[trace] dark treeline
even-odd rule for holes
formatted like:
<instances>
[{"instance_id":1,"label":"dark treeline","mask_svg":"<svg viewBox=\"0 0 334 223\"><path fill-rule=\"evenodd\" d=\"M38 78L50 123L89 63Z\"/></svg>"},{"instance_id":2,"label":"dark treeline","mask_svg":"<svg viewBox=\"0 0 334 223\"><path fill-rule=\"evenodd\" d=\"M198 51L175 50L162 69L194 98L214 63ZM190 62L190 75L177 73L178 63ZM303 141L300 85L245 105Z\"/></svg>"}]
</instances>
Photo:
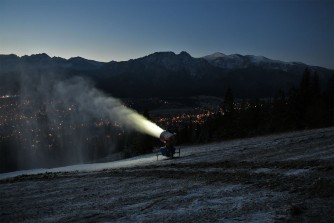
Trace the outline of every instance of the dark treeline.
<instances>
[{"instance_id":1,"label":"dark treeline","mask_svg":"<svg viewBox=\"0 0 334 223\"><path fill-rule=\"evenodd\" d=\"M299 87L291 89L287 92L279 91L274 98L261 100L257 99L237 101L234 99L232 89L228 89L225 94L224 101L215 115L211 116L203 125L198 125L190 123L183 127L178 129L178 138L180 143L203 143L212 141L261 135L274 133L332 126L334 125L334 73L330 78L325 89L321 89L319 82L319 78L316 72L311 74L310 69L305 69Z\"/></svg>"}]
</instances>

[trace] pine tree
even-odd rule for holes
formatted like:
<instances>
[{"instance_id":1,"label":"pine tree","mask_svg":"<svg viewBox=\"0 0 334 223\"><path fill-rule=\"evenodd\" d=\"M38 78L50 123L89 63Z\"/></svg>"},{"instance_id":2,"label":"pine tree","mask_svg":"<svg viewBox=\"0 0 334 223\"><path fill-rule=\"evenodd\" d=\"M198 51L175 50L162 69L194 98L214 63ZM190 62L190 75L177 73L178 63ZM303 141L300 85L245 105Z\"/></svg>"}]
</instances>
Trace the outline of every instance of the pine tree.
<instances>
[{"instance_id":1,"label":"pine tree","mask_svg":"<svg viewBox=\"0 0 334 223\"><path fill-rule=\"evenodd\" d=\"M287 101L285 95L285 94L281 89L274 98L272 104L271 121L272 119L271 127L270 129L274 131L282 131L289 127L287 125L287 120L288 116L286 107Z\"/></svg>"},{"instance_id":2,"label":"pine tree","mask_svg":"<svg viewBox=\"0 0 334 223\"><path fill-rule=\"evenodd\" d=\"M300 94L300 98L303 108L304 110L310 100L312 93L311 81L311 77L310 72L308 68L307 67L304 71L303 76L301 81L299 90Z\"/></svg>"},{"instance_id":3,"label":"pine tree","mask_svg":"<svg viewBox=\"0 0 334 223\"><path fill-rule=\"evenodd\" d=\"M235 114L234 99L233 94L231 88L228 88L225 93L223 105L222 107L223 115L221 118L221 124L218 129L219 133L219 135L221 135L226 138L226 137L230 138L234 136L236 131L235 126ZM219 124L217 121L216 125Z\"/></svg>"},{"instance_id":4,"label":"pine tree","mask_svg":"<svg viewBox=\"0 0 334 223\"><path fill-rule=\"evenodd\" d=\"M321 93L320 89L319 76L317 72L314 72L314 74L312 78L311 84L311 88L313 99L315 99L319 97Z\"/></svg>"},{"instance_id":5,"label":"pine tree","mask_svg":"<svg viewBox=\"0 0 334 223\"><path fill-rule=\"evenodd\" d=\"M234 99L233 94L231 88L228 88L225 93L223 105L223 110L225 115L231 115L233 114L235 109L234 106Z\"/></svg>"},{"instance_id":6,"label":"pine tree","mask_svg":"<svg viewBox=\"0 0 334 223\"><path fill-rule=\"evenodd\" d=\"M299 121L300 127L301 128L307 128L309 127L308 118L308 111L307 111L311 103L312 98L312 94L311 77L310 72L308 68L307 67L304 71L301 82L300 83L299 92L297 100L297 109L299 117L300 123Z\"/></svg>"},{"instance_id":7,"label":"pine tree","mask_svg":"<svg viewBox=\"0 0 334 223\"><path fill-rule=\"evenodd\" d=\"M329 125L334 125L334 72L329 79L327 85L327 87L325 95L326 101L326 105L329 115Z\"/></svg>"}]
</instances>

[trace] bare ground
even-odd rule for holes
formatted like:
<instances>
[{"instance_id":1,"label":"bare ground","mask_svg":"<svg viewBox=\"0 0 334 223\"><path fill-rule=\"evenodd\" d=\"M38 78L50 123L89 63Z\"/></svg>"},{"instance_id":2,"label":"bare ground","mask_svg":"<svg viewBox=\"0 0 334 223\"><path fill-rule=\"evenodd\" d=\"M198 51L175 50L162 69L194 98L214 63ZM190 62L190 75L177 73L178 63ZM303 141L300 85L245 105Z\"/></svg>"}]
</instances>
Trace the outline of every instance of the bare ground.
<instances>
[{"instance_id":1,"label":"bare ground","mask_svg":"<svg viewBox=\"0 0 334 223\"><path fill-rule=\"evenodd\" d=\"M97 171L52 172L6 178L0 181L0 222L334 222L334 128L320 129L217 143L181 148L181 157L172 160L164 159L156 161L153 153L151 161L124 168L109 168Z\"/></svg>"}]
</instances>

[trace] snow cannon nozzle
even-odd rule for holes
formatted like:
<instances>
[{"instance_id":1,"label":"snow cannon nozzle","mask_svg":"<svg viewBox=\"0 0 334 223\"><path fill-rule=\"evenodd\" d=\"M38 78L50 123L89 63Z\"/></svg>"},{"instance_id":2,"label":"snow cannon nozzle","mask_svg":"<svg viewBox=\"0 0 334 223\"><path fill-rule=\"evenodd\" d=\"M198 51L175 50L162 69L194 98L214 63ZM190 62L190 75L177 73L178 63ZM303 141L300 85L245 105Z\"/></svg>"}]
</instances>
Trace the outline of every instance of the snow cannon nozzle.
<instances>
[{"instance_id":1,"label":"snow cannon nozzle","mask_svg":"<svg viewBox=\"0 0 334 223\"><path fill-rule=\"evenodd\" d=\"M160 135L160 139L164 144L165 142L166 146L171 146L172 148L176 142L176 134L165 130L166 131L163 131Z\"/></svg>"}]
</instances>

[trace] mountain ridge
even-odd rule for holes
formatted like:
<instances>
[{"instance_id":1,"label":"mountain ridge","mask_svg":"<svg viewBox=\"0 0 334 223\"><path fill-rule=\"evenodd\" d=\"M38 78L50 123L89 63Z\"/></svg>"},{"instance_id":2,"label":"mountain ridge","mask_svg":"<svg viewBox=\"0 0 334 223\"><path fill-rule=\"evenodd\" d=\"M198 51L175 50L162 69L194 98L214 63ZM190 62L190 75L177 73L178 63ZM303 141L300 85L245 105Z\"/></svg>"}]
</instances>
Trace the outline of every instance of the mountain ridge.
<instances>
[{"instance_id":1,"label":"mountain ridge","mask_svg":"<svg viewBox=\"0 0 334 223\"><path fill-rule=\"evenodd\" d=\"M11 59L16 58L14 59L35 60L49 60L56 59L70 62L71 61L75 61L79 60L99 64L117 63L121 63L138 60L146 58L150 58L156 56L176 56L180 58L185 57L196 59L204 59L214 65L215 64L213 61L218 59L221 60L225 60L238 59L242 58L244 60L248 60L249 64L254 63L252 64L257 64L265 62L273 64L278 63L293 65L301 65L306 66L312 68L320 68L334 71L334 69L324 67L315 65L309 65L302 62L294 61L289 61L289 62L276 59L272 59L262 55L242 55L237 53L233 54L225 54L220 52L216 52L205 56L199 57L195 57L191 56L188 52L182 51L178 54L172 51L158 51L138 58L121 61L116 61L112 60L107 62L103 62L96 60L84 58L80 56L75 56L68 59L56 56L51 57L45 53L40 53L28 55L19 56L15 54L0 54L0 65L2 60ZM231 69L239 69L245 67L232 67Z\"/></svg>"},{"instance_id":2,"label":"mountain ridge","mask_svg":"<svg viewBox=\"0 0 334 223\"><path fill-rule=\"evenodd\" d=\"M186 51L182 51L178 54L172 51L158 51L137 58L125 60L123 61L115 61L113 60L105 62L100 61L92 59L85 58L80 56L74 56L67 59L62 57L56 56L51 57L46 53L39 53L19 56L13 53L7 54L0 54L0 58L6 56L14 56L19 58L32 57L40 57L57 58L61 58L67 60L69 60L75 58L81 58L87 60L94 61L102 63L117 62L125 62L130 60L134 60L138 59L152 55L159 54L163 54L184 55L192 56L187 52ZM193 57L194 58L203 58L211 56L217 57L221 56L229 56L234 55L245 56L264 57L270 60L277 61L279 61L287 63L299 63L306 64L301 62L295 61L289 61L289 62L276 59L274 59L268 58L262 55L242 55L237 53L231 54L225 54L217 51L211 54L203 56L197 57ZM315 65L307 65L310 66L317 66ZM318 66L316 67L320 67L322 66ZM325 69L329 69L331 68L327 68Z\"/></svg>"},{"instance_id":3,"label":"mountain ridge","mask_svg":"<svg viewBox=\"0 0 334 223\"><path fill-rule=\"evenodd\" d=\"M114 61L106 62L100 62L79 57L74 57L67 59L59 57L50 57L46 53L19 57L15 55L0 55L0 76L4 81L0 91L5 92L10 90L10 85L19 85L14 77L23 72L28 75L54 73L65 78L76 76L87 78L93 81L96 87L106 92L119 97L169 97L202 95L223 96L228 87L232 88L237 97L271 97L279 90L285 91L299 84L303 72L308 67L312 73L316 72L323 86L334 70L309 65L297 62L285 62L277 60L272 60L263 56L243 55L237 54L227 55L218 52L204 57L194 58L188 52L183 51L178 54L170 52L156 52L140 58L118 62Z\"/></svg>"}]
</instances>

